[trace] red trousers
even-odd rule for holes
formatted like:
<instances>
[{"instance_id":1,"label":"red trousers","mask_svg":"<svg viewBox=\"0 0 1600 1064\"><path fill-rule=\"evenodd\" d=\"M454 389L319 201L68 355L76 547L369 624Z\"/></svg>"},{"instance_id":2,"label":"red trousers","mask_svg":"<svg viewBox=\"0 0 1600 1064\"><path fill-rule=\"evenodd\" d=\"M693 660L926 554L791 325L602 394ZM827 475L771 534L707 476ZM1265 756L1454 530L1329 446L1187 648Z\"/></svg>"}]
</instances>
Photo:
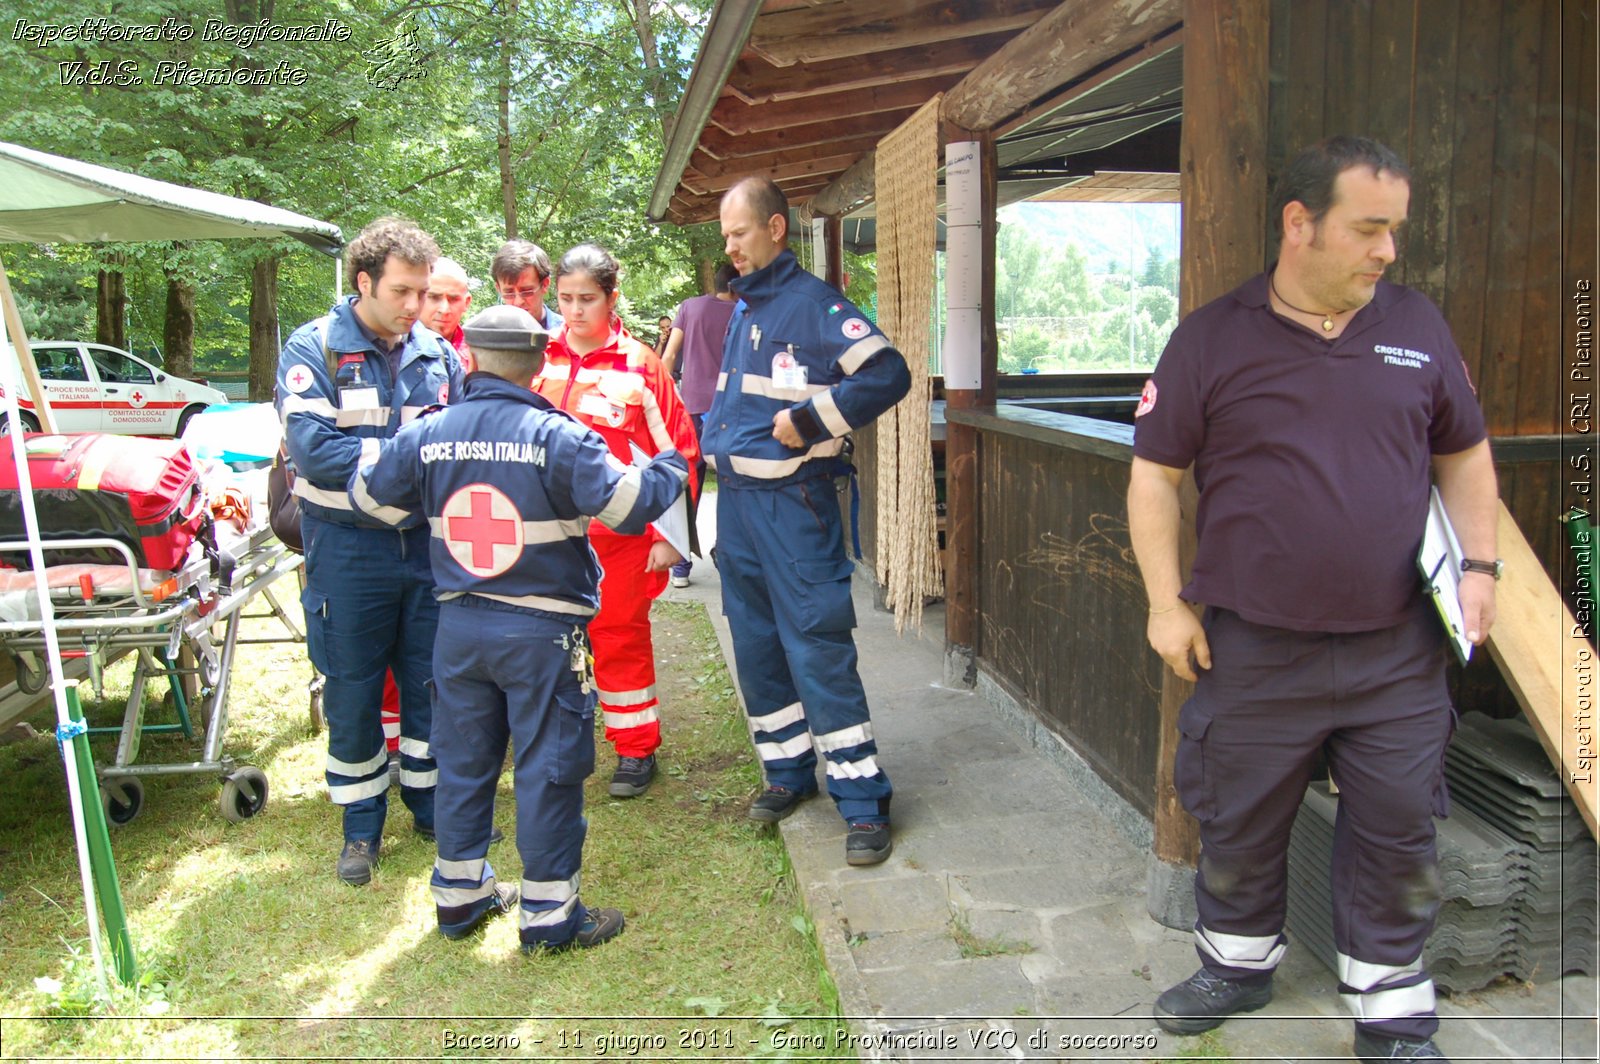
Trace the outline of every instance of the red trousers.
<instances>
[{"instance_id":1,"label":"red trousers","mask_svg":"<svg viewBox=\"0 0 1600 1064\"><path fill-rule=\"evenodd\" d=\"M649 613L652 601L661 594L668 582L667 571L647 572L645 568L652 544L650 535L624 536L596 527L591 530L591 541L604 571L599 587L600 606L588 629L595 660L595 674L606 739L612 743L619 757L647 757L660 746L659 709Z\"/></svg>"},{"instance_id":2,"label":"red trousers","mask_svg":"<svg viewBox=\"0 0 1600 1064\"><path fill-rule=\"evenodd\" d=\"M387 750L391 755L399 751L400 725L399 693L392 671L386 671L384 689L381 705L381 718Z\"/></svg>"}]
</instances>

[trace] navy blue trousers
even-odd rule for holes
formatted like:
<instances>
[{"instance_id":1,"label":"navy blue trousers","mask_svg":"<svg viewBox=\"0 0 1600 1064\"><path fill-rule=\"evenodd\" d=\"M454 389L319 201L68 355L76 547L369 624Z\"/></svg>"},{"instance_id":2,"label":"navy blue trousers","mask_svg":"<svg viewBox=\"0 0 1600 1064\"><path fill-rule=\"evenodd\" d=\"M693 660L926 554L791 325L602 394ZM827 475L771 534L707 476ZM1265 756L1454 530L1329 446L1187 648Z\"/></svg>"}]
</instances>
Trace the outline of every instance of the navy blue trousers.
<instances>
[{"instance_id":1,"label":"navy blue trousers","mask_svg":"<svg viewBox=\"0 0 1600 1064\"><path fill-rule=\"evenodd\" d=\"M743 488L719 484L716 558L723 589L723 609L731 628L738 678L767 782L793 790L814 791L818 751L826 759L827 790L848 823L888 824L892 787L877 761L869 711L857 668L857 653L851 632L856 623L850 588L853 563L845 556L840 508L831 478L817 478L774 488Z\"/></svg>"},{"instance_id":2,"label":"navy blue trousers","mask_svg":"<svg viewBox=\"0 0 1600 1064\"><path fill-rule=\"evenodd\" d=\"M387 808L388 760L380 716L385 672L392 668L400 695L401 794L419 826L433 826L436 770L429 746L432 711L428 687L439 609L434 597L426 527L403 532L341 525L301 516L306 550L306 585L302 595L309 655L315 667L326 677L323 704L328 730L327 784L333 802L342 807L345 839L377 841L382 835Z\"/></svg>"},{"instance_id":3,"label":"navy blue trousers","mask_svg":"<svg viewBox=\"0 0 1600 1064\"><path fill-rule=\"evenodd\" d=\"M1385 630L1342 634L1297 632L1253 624L1224 609L1209 609L1205 620L1213 662L1180 712L1175 781L1183 805L1199 822L1202 849L1197 877L1197 950L1206 969L1228 978L1259 978L1272 971L1283 955L1289 837L1319 751L1325 752L1332 777L1340 788L1332 864L1333 921L1341 994L1359 1023L1380 1034L1425 1039L1437 1029L1432 982L1421 963L1422 948L1435 923L1441 899L1433 818L1449 812L1442 762L1455 723L1445 684L1443 633L1421 600L1411 619Z\"/></svg>"},{"instance_id":4,"label":"navy blue trousers","mask_svg":"<svg viewBox=\"0 0 1600 1064\"><path fill-rule=\"evenodd\" d=\"M466 924L491 903L496 875L487 860L496 788L509 742L513 755L517 847L522 860L520 938L526 944L570 941L588 914L577 894L585 830L583 787L595 764L594 691L583 691L584 677L573 669L573 650L587 654L585 627L569 618L497 607L469 597L444 603L434 660L436 700L431 743L440 769L436 799L438 856L431 881L440 925Z\"/></svg>"}]
</instances>

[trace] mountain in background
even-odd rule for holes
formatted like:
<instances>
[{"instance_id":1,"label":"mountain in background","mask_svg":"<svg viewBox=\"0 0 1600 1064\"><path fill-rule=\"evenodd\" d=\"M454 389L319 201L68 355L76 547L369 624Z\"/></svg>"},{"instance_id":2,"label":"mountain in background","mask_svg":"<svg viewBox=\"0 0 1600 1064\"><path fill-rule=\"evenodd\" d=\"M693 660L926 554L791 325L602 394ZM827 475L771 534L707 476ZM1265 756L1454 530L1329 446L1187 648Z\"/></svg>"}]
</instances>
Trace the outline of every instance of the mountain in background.
<instances>
[{"instance_id":1,"label":"mountain in background","mask_svg":"<svg viewBox=\"0 0 1600 1064\"><path fill-rule=\"evenodd\" d=\"M1002 225L1022 225L1038 240L1052 244L1076 244L1083 252L1090 275L1129 272L1130 258L1133 273L1141 273L1152 252L1167 261L1177 257L1179 249L1179 204L1172 203L1019 203L1003 207L998 214Z\"/></svg>"}]
</instances>

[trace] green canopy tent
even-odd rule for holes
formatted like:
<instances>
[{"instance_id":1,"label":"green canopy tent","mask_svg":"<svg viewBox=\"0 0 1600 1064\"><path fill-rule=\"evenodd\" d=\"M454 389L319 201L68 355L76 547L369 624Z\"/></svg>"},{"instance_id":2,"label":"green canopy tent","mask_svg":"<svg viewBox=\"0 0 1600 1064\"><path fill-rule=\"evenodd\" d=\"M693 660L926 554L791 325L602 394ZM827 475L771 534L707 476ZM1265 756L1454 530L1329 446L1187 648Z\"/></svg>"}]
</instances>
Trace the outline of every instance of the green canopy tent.
<instances>
[{"instance_id":1,"label":"green canopy tent","mask_svg":"<svg viewBox=\"0 0 1600 1064\"><path fill-rule=\"evenodd\" d=\"M0 142L0 242L60 243L185 240L290 236L336 259L334 298L341 288L337 255L343 239L339 227L280 208L170 183ZM93 955L102 983L105 979L96 897L100 900L119 978L127 983L137 975L87 741L74 691L65 678L46 579L37 515L34 505L13 372L20 367L44 432L53 431L53 422L3 266L0 260L0 345L15 347L17 359L0 358L0 383L20 493L57 717L57 734L65 764Z\"/></svg>"}]
</instances>

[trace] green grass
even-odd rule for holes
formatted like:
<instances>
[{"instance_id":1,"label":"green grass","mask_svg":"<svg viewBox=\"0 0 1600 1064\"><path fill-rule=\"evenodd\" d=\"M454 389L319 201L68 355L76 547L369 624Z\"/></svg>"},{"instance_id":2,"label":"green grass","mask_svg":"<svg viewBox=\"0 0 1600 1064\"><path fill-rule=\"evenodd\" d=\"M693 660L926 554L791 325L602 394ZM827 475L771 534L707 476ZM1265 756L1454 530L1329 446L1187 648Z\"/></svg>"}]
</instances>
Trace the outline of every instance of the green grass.
<instances>
[{"instance_id":1,"label":"green grass","mask_svg":"<svg viewBox=\"0 0 1600 1064\"><path fill-rule=\"evenodd\" d=\"M145 813L111 834L142 980L102 997L92 976L70 820L57 748L44 739L0 747L0 1017L6 1059L47 1056L168 1059L472 1057L624 1056L630 1039L640 1056L773 1056L773 1030L833 1041L838 998L821 964L813 929L798 904L782 842L742 818L760 780L733 690L702 607L658 602L654 616L664 722L663 773L646 797L620 802L604 795L613 760L604 740L590 788L582 897L626 912L628 929L599 949L527 956L518 952L515 918L500 918L463 943L437 936L427 881L434 850L409 830L409 816L393 794L381 868L367 888L346 887L332 875L340 832L321 778L325 739L310 732L304 688L311 671L293 645L242 647L235 667L227 752L266 771L272 787L268 808L253 820L230 825L217 814L218 782L208 775L147 778ZM521 873L513 844L514 804L509 773L502 779L495 821L509 836L489 856L508 881ZM146 736L141 763L193 761L199 747L178 736ZM95 723L116 722L126 667L111 671L106 702L89 706ZM114 738L96 739L96 760L110 760ZM496 1039L491 1048L472 1048L467 1037Z\"/></svg>"},{"instance_id":2,"label":"green grass","mask_svg":"<svg viewBox=\"0 0 1600 1064\"><path fill-rule=\"evenodd\" d=\"M950 921L950 932L963 959L1012 954L1025 954L1033 952L1034 947L1030 944L1013 940L1005 936L982 936L973 931L965 913L957 912Z\"/></svg>"}]
</instances>

